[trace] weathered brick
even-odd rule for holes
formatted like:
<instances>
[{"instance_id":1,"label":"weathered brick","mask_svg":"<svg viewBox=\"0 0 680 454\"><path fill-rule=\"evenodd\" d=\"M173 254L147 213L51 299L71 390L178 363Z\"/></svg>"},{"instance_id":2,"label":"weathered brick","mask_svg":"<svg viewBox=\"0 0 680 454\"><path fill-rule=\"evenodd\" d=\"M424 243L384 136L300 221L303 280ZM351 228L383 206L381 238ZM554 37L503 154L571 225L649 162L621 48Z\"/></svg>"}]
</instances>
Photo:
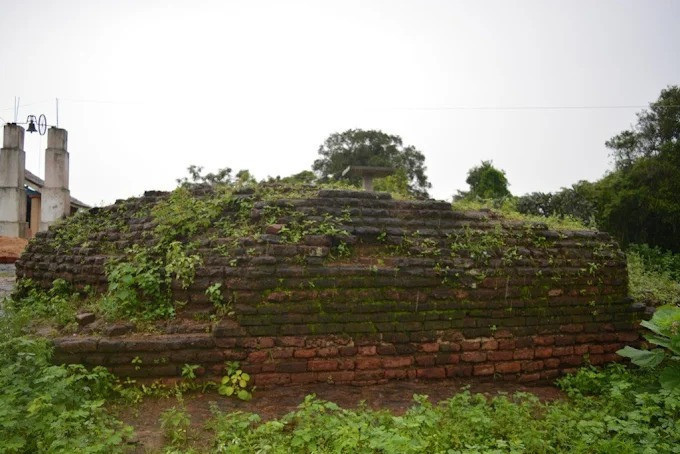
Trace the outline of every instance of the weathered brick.
<instances>
[{"instance_id":1,"label":"weathered brick","mask_svg":"<svg viewBox=\"0 0 680 454\"><path fill-rule=\"evenodd\" d=\"M353 358L339 358L338 360L337 358L338 368L340 370L351 370L355 369L355 362Z\"/></svg>"},{"instance_id":2,"label":"weathered brick","mask_svg":"<svg viewBox=\"0 0 680 454\"><path fill-rule=\"evenodd\" d=\"M499 345L498 341L494 339L490 339L483 341L481 346L482 350L497 350Z\"/></svg>"},{"instance_id":3,"label":"weathered brick","mask_svg":"<svg viewBox=\"0 0 680 454\"><path fill-rule=\"evenodd\" d=\"M535 372L543 369L544 367L544 362L542 361L525 361L521 363L522 371L529 372Z\"/></svg>"},{"instance_id":4,"label":"weathered brick","mask_svg":"<svg viewBox=\"0 0 680 454\"><path fill-rule=\"evenodd\" d=\"M552 356L553 352L553 348L551 347L536 347L534 351L534 357L539 358L547 358Z\"/></svg>"},{"instance_id":5,"label":"weathered brick","mask_svg":"<svg viewBox=\"0 0 680 454\"><path fill-rule=\"evenodd\" d=\"M279 345L286 347L305 347L305 337L297 336L284 336L282 337L278 337L276 340Z\"/></svg>"},{"instance_id":6,"label":"weathered brick","mask_svg":"<svg viewBox=\"0 0 680 454\"><path fill-rule=\"evenodd\" d=\"M495 370L493 364L477 364L479 365L475 365L473 371L473 375L478 376L482 376L493 375Z\"/></svg>"},{"instance_id":7,"label":"weathered brick","mask_svg":"<svg viewBox=\"0 0 680 454\"><path fill-rule=\"evenodd\" d=\"M532 382L537 381L541 379L541 373L525 373L527 374L522 374L518 377L518 381L521 382Z\"/></svg>"},{"instance_id":8,"label":"weathered brick","mask_svg":"<svg viewBox=\"0 0 680 454\"><path fill-rule=\"evenodd\" d=\"M370 370L356 370L354 373L354 380L360 381L377 380L384 378L385 373L384 369L372 369Z\"/></svg>"},{"instance_id":9,"label":"weathered brick","mask_svg":"<svg viewBox=\"0 0 680 454\"><path fill-rule=\"evenodd\" d=\"M438 352L439 350L439 344L435 342L431 343L426 343L420 344L419 349L419 350L427 353L431 353Z\"/></svg>"},{"instance_id":10,"label":"weathered brick","mask_svg":"<svg viewBox=\"0 0 680 454\"><path fill-rule=\"evenodd\" d=\"M609 344L602 345L605 353L610 353L615 352L624 347L625 345L621 343L611 343Z\"/></svg>"},{"instance_id":11,"label":"weathered brick","mask_svg":"<svg viewBox=\"0 0 680 454\"><path fill-rule=\"evenodd\" d=\"M588 345L575 345L574 348L574 354L577 355L583 355L587 353L588 353L589 349L588 350Z\"/></svg>"},{"instance_id":12,"label":"weathered brick","mask_svg":"<svg viewBox=\"0 0 680 454\"><path fill-rule=\"evenodd\" d=\"M317 374L314 372L306 372L302 373L296 373L290 374L290 382L293 384L306 384L313 383L317 381Z\"/></svg>"},{"instance_id":13,"label":"weathered brick","mask_svg":"<svg viewBox=\"0 0 680 454\"><path fill-rule=\"evenodd\" d=\"M447 377L467 377L472 375L473 368L472 365L459 364L457 365L453 365L445 366L446 373Z\"/></svg>"},{"instance_id":14,"label":"weathered brick","mask_svg":"<svg viewBox=\"0 0 680 454\"><path fill-rule=\"evenodd\" d=\"M278 348L274 350L272 350L272 357L275 359L284 359L293 357L294 350L291 346L287 348Z\"/></svg>"},{"instance_id":15,"label":"weathered brick","mask_svg":"<svg viewBox=\"0 0 680 454\"><path fill-rule=\"evenodd\" d=\"M330 383L340 383L347 382L351 381L355 379L355 371L332 371L330 372L319 372L317 376L317 381L325 382Z\"/></svg>"},{"instance_id":16,"label":"weathered brick","mask_svg":"<svg viewBox=\"0 0 680 454\"><path fill-rule=\"evenodd\" d=\"M54 340L55 350L71 353L93 352L97 351L98 339L89 337L71 337L67 338L59 338ZM108 351L116 351L117 349L112 349ZM122 343L113 345L120 345L122 348Z\"/></svg>"},{"instance_id":17,"label":"weathered brick","mask_svg":"<svg viewBox=\"0 0 680 454\"><path fill-rule=\"evenodd\" d=\"M634 331L629 331L631 332L621 332L617 333L617 340L621 342L634 342L638 340L640 336L638 332Z\"/></svg>"},{"instance_id":18,"label":"weathered brick","mask_svg":"<svg viewBox=\"0 0 680 454\"><path fill-rule=\"evenodd\" d=\"M460 354L456 353L438 353L435 358L435 363L438 365L455 364L460 361Z\"/></svg>"},{"instance_id":19,"label":"weathered brick","mask_svg":"<svg viewBox=\"0 0 680 454\"><path fill-rule=\"evenodd\" d=\"M338 362L335 360L323 360L318 359L314 360L309 360L306 368L310 371L332 371L338 369Z\"/></svg>"},{"instance_id":20,"label":"weathered brick","mask_svg":"<svg viewBox=\"0 0 680 454\"><path fill-rule=\"evenodd\" d=\"M521 371L521 363L518 361L511 362L500 362L495 364L495 372L503 374L513 373L517 373Z\"/></svg>"},{"instance_id":21,"label":"weathered brick","mask_svg":"<svg viewBox=\"0 0 680 454\"><path fill-rule=\"evenodd\" d=\"M438 379L446 377L446 371L444 367L430 367L428 368L422 368L416 369L416 376L419 378Z\"/></svg>"},{"instance_id":22,"label":"weathered brick","mask_svg":"<svg viewBox=\"0 0 680 454\"><path fill-rule=\"evenodd\" d=\"M440 344L440 351L445 352L457 352L461 350L461 346L460 343L454 342L444 342Z\"/></svg>"},{"instance_id":23,"label":"weathered brick","mask_svg":"<svg viewBox=\"0 0 680 454\"><path fill-rule=\"evenodd\" d=\"M513 359L513 350L505 350L503 351L491 351L487 352L487 357L489 361L508 361Z\"/></svg>"},{"instance_id":24,"label":"weathered brick","mask_svg":"<svg viewBox=\"0 0 680 454\"><path fill-rule=\"evenodd\" d=\"M408 378L408 371L401 369L386 369L385 371L385 375L384 375L386 379L404 379Z\"/></svg>"},{"instance_id":25,"label":"weathered brick","mask_svg":"<svg viewBox=\"0 0 680 454\"><path fill-rule=\"evenodd\" d=\"M356 369L377 369L381 367L381 362L382 360L378 357L360 357L355 360Z\"/></svg>"},{"instance_id":26,"label":"weathered brick","mask_svg":"<svg viewBox=\"0 0 680 454\"><path fill-rule=\"evenodd\" d=\"M588 347L589 349L589 353L592 354L600 354L604 353L604 347L601 345L589 345Z\"/></svg>"},{"instance_id":27,"label":"weathered brick","mask_svg":"<svg viewBox=\"0 0 680 454\"><path fill-rule=\"evenodd\" d=\"M269 352L265 351L254 351L249 354L248 353L247 361L253 363L258 363L266 361L269 357Z\"/></svg>"},{"instance_id":28,"label":"weathered brick","mask_svg":"<svg viewBox=\"0 0 680 454\"><path fill-rule=\"evenodd\" d=\"M518 349L513 352L513 359L525 360L532 359L533 359L534 355L534 349L530 348L526 348L522 349Z\"/></svg>"},{"instance_id":29,"label":"weathered brick","mask_svg":"<svg viewBox=\"0 0 680 454\"><path fill-rule=\"evenodd\" d=\"M415 363L419 366L423 367L428 366L434 366L436 358L435 355L431 354L420 354L414 356Z\"/></svg>"},{"instance_id":30,"label":"weathered brick","mask_svg":"<svg viewBox=\"0 0 680 454\"><path fill-rule=\"evenodd\" d=\"M548 358L544 360L544 364L546 369L554 369L560 366L560 359L556 358Z\"/></svg>"},{"instance_id":31,"label":"weathered brick","mask_svg":"<svg viewBox=\"0 0 680 454\"><path fill-rule=\"evenodd\" d=\"M307 372L307 361L283 361L276 364L276 372L283 372L292 373Z\"/></svg>"},{"instance_id":32,"label":"weathered brick","mask_svg":"<svg viewBox=\"0 0 680 454\"><path fill-rule=\"evenodd\" d=\"M333 357L338 355L338 348L336 347L322 347L317 350L317 356L322 357Z\"/></svg>"},{"instance_id":33,"label":"weathered brick","mask_svg":"<svg viewBox=\"0 0 680 454\"><path fill-rule=\"evenodd\" d=\"M564 325L560 326L560 330L561 332L570 333L578 333L583 331L584 329L583 325L579 324L566 324L568 325Z\"/></svg>"},{"instance_id":34,"label":"weathered brick","mask_svg":"<svg viewBox=\"0 0 680 454\"><path fill-rule=\"evenodd\" d=\"M285 373L260 373L262 374L257 374L253 377L255 386L256 385L259 387L265 387L273 385L282 385L287 384L291 382L291 374Z\"/></svg>"},{"instance_id":35,"label":"weathered brick","mask_svg":"<svg viewBox=\"0 0 680 454\"><path fill-rule=\"evenodd\" d=\"M464 351L461 355L461 360L465 362L474 362L476 363L485 361L487 357L487 353L482 351Z\"/></svg>"},{"instance_id":36,"label":"weathered brick","mask_svg":"<svg viewBox=\"0 0 680 454\"><path fill-rule=\"evenodd\" d=\"M397 368L410 367L413 363L413 358L409 356L405 357L390 357L382 359L382 366L386 368Z\"/></svg>"},{"instance_id":37,"label":"weathered brick","mask_svg":"<svg viewBox=\"0 0 680 454\"><path fill-rule=\"evenodd\" d=\"M555 345L558 346L572 345L575 344L576 340L574 336L566 335L558 335L560 336L555 336Z\"/></svg>"},{"instance_id":38,"label":"weathered brick","mask_svg":"<svg viewBox=\"0 0 680 454\"><path fill-rule=\"evenodd\" d=\"M317 352L316 349L296 349L292 355L296 358L310 358L315 357Z\"/></svg>"},{"instance_id":39,"label":"weathered brick","mask_svg":"<svg viewBox=\"0 0 680 454\"><path fill-rule=\"evenodd\" d=\"M572 355L573 353L573 346L562 346L560 347L553 347L553 356L561 356Z\"/></svg>"},{"instance_id":40,"label":"weathered brick","mask_svg":"<svg viewBox=\"0 0 680 454\"><path fill-rule=\"evenodd\" d=\"M392 355L396 354L396 349L394 345L390 344L382 344L377 346L376 345L376 350L379 355Z\"/></svg>"},{"instance_id":41,"label":"weathered brick","mask_svg":"<svg viewBox=\"0 0 680 454\"><path fill-rule=\"evenodd\" d=\"M549 346L554 344L555 340L554 336L548 335L543 335L539 336L534 336L533 339L534 345L539 346Z\"/></svg>"},{"instance_id":42,"label":"weathered brick","mask_svg":"<svg viewBox=\"0 0 680 454\"><path fill-rule=\"evenodd\" d=\"M372 356L377 354L377 350L375 345L371 345L369 346L362 346L358 347L358 354L364 356Z\"/></svg>"},{"instance_id":43,"label":"weathered brick","mask_svg":"<svg viewBox=\"0 0 680 454\"><path fill-rule=\"evenodd\" d=\"M584 363L584 359L582 356L574 355L567 355L569 356L564 356L560 358L560 365L561 367L568 366L579 366Z\"/></svg>"},{"instance_id":44,"label":"weathered brick","mask_svg":"<svg viewBox=\"0 0 680 454\"><path fill-rule=\"evenodd\" d=\"M480 341L466 340L465 340L461 342L461 347L464 352L469 351L473 351L481 349L481 345Z\"/></svg>"},{"instance_id":45,"label":"weathered brick","mask_svg":"<svg viewBox=\"0 0 680 454\"><path fill-rule=\"evenodd\" d=\"M515 340L511 339L500 339L498 342L498 349L501 350L513 350L515 347Z\"/></svg>"}]
</instances>

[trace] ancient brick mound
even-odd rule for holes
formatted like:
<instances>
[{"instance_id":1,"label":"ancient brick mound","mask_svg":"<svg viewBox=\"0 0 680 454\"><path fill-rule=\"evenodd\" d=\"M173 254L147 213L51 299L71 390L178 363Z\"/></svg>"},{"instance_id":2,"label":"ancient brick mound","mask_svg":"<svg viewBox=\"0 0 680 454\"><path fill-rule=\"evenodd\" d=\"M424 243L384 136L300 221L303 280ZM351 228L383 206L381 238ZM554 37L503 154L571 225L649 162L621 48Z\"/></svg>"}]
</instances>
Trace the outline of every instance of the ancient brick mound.
<instances>
[{"instance_id":1,"label":"ancient brick mound","mask_svg":"<svg viewBox=\"0 0 680 454\"><path fill-rule=\"evenodd\" d=\"M189 288L174 287L174 297L187 303L176 321L157 334L128 333L117 337L115 331L91 331L55 339L57 361L106 366L121 376L178 377L184 364L199 364L204 375L221 375L225 361L238 360L259 386L314 382L373 383L390 379L464 377L473 376L528 381L552 378L587 362L598 364L617 360L616 350L638 338L636 327L640 314L627 297L627 277L625 257L607 234L590 231L550 231L545 225L506 220L491 212L457 212L445 201L397 201L384 193L320 190L314 197L257 201L252 205L251 220L257 221L268 207L286 207L312 220L332 216L344 217L340 229L347 234L308 235L296 242L284 241L278 232L288 220L285 216L253 237L243 238L229 254L220 249L221 238L204 238L199 249L204 262ZM104 265L109 256L91 245L95 241L114 242L116 251L147 240L154 226L153 217L134 214L166 197L164 193L150 193L129 203L123 215L127 229L101 232L87 244L59 253L51 244L55 231L37 235L17 264L17 274L48 286L57 277L79 284L106 287ZM215 311L204 290L219 282L234 312L228 317L210 321L206 315ZM347 257L333 252L341 242L352 251Z\"/></svg>"}]
</instances>

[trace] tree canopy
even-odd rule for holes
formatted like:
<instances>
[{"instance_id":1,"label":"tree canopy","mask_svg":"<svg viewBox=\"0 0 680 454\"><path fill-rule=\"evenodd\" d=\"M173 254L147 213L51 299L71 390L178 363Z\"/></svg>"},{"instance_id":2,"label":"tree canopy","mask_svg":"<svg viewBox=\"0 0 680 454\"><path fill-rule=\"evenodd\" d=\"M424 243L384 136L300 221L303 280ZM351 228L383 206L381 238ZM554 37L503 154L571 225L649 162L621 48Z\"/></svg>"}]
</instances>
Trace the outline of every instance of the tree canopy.
<instances>
[{"instance_id":1,"label":"tree canopy","mask_svg":"<svg viewBox=\"0 0 680 454\"><path fill-rule=\"evenodd\" d=\"M616 170L597 183L598 225L618 238L623 244L634 243L647 243L680 252L680 86L671 86L661 91L659 98L637 116L637 122L632 129L624 131L606 142L606 146L612 150Z\"/></svg>"},{"instance_id":2,"label":"tree canopy","mask_svg":"<svg viewBox=\"0 0 680 454\"><path fill-rule=\"evenodd\" d=\"M616 169L628 169L637 161L642 158L648 158L656 156L663 156L663 159L671 159L672 155L678 156L680 143L680 86L670 86L661 91L659 98L650 104L650 108L637 114L637 124L630 130L623 131L606 142L606 146L611 150Z\"/></svg>"},{"instance_id":3,"label":"tree canopy","mask_svg":"<svg viewBox=\"0 0 680 454\"><path fill-rule=\"evenodd\" d=\"M413 146L404 146L402 138L396 135L390 135L378 130L351 129L340 133L331 134L318 149L319 158L313 162L312 169L320 174L322 180L337 179L347 180L357 185L361 182L357 176L342 176L342 171L349 166L379 166L392 167L398 170L402 169L405 173L409 192L414 195L427 196L427 191L431 186L426 175L425 158L423 154Z\"/></svg>"},{"instance_id":4,"label":"tree canopy","mask_svg":"<svg viewBox=\"0 0 680 454\"><path fill-rule=\"evenodd\" d=\"M466 181L470 187L468 192L459 191L458 198L465 197L488 199L495 199L511 195L508 188L509 184L506 176L505 171L498 169L492 165L492 161L482 161L481 165L470 168Z\"/></svg>"}]
</instances>

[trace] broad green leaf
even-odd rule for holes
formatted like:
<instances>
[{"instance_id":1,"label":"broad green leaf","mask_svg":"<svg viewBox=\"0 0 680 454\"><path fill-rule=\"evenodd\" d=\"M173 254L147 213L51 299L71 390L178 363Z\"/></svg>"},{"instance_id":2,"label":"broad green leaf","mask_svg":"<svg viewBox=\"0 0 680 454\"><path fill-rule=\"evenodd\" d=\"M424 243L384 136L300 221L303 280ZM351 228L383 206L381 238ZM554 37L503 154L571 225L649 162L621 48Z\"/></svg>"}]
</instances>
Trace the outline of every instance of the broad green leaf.
<instances>
[{"instance_id":1,"label":"broad green leaf","mask_svg":"<svg viewBox=\"0 0 680 454\"><path fill-rule=\"evenodd\" d=\"M659 376L659 380L663 388L668 390L675 391L680 391L680 365L674 364L676 365L670 365L663 369Z\"/></svg>"},{"instance_id":2,"label":"broad green leaf","mask_svg":"<svg viewBox=\"0 0 680 454\"><path fill-rule=\"evenodd\" d=\"M237 397L242 400L247 401L249 401L252 397L250 393L246 390L239 390L237 394Z\"/></svg>"},{"instance_id":3,"label":"broad green leaf","mask_svg":"<svg viewBox=\"0 0 680 454\"><path fill-rule=\"evenodd\" d=\"M661 335L649 334L647 334L644 336L647 341L653 344L668 348L670 348L671 343L669 338L665 336Z\"/></svg>"},{"instance_id":4,"label":"broad green leaf","mask_svg":"<svg viewBox=\"0 0 680 454\"><path fill-rule=\"evenodd\" d=\"M617 351L616 353L621 356L630 358L632 363L641 367L647 368L651 368L656 366L662 362L665 356L664 351L660 349L650 350L652 351L644 350L640 350L627 346L622 349Z\"/></svg>"}]
</instances>

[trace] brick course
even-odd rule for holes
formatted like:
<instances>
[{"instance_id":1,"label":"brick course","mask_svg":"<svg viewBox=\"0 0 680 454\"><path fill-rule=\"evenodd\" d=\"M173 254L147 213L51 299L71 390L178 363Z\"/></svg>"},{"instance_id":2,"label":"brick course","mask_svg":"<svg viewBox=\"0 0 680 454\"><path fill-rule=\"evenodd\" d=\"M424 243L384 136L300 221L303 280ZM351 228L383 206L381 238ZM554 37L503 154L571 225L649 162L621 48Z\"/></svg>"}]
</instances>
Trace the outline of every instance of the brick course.
<instances>
[{"instance_id":1,"label":"brick course","mask_svg":"<svg viewBox=\"0 0 680 454\"><path fill-rule=\"evenodd\" d=\"M637 323L642 314L627 297L626 259L607 234L589 231L552 231L541 223L529 224L505 220L490 212L456 212L444 201L393 201L387 194L349 191L320 191L317 198L254 202L251 218L257 219L268 206L292 206L313 220L328 214L339 216L348 209L352 217L342 226L348 236L309 235L297 244L282 244L277 229L269 228L260 237L241 239L242 246L231 252L237 257L225 257L213 250L222 240L203 240L199 251L204 261L189 289L174 288L174 297L187 303L177 314L180 319L193 319L196 314L208 315L215 310L204 295L206 287L221 282L225 300L231 301L235 317L202 325L202 332L183 333L178 327L159 335L127 334L114 338L92 333L55 339L55 361L104 365L121 376L160 377L178 376L184 363L200 364L206 376L221 374L220 362L238 359L253 375L256 386L319 382L360 384L395 379L461 377L498 377L528 381L551 379L584 363L585 355L594 364L620 360L614 352L624 344L638 342ZM56 251L52 244L55 230L39 233L17 263L17 277L26 277L47 288L56 277L68 280L80 288L87 284L104 292L106 285L104 266L109 257L93 246L73 248L70 254ZM89 243L114 243L116 252L143 241L153 226L152 219L129 215L128 231L101 233ZM478 235L502 235L503 246L492 245L480 252L478 243L464 244L470 231ZM134 208L151 205L167 195L154 192L126 203ZM350 258L333 260L331 247L344 240L354 252ZM136 368L129 362L136 356L143 360Z\"/></svg>"}]
</instances>

